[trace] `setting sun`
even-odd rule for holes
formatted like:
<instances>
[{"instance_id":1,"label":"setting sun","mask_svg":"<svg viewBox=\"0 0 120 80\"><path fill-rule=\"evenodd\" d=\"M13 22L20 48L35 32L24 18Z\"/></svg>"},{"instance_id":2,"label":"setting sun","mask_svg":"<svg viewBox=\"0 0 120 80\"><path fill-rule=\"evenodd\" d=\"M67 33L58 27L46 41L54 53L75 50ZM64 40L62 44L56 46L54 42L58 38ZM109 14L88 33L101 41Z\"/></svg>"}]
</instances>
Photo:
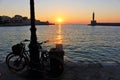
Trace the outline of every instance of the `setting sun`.
<instances>
[{"instance_id":1,"label":"setting sun","mask_svg":"<svg viewBox=\"0 0 120 80\"><path fill-rule=\"evenodd\" d=\"M63 21L63 19L62 18L58 18L57 21L58 23L62 23Z\"/></svg>"}]
</instances>

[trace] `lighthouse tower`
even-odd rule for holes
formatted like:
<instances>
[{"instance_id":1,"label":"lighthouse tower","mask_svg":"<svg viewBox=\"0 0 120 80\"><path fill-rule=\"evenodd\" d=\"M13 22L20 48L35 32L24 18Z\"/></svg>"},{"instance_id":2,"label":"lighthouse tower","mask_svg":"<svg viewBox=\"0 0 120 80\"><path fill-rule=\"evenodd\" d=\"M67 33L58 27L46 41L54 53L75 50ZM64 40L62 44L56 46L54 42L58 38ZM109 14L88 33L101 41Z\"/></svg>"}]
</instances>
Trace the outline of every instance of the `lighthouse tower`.
<instances>
[{"instance_id":1,"label":"lighthouse tower","mask_svg":"<svg viewBox=\"0 0 120 80\"><path fill-rule=\"evenodd\" d=\"M94 11L93 13L91 23L92 26L95 26L96 24L95 15Z\"/></svg>"},{"instance_id":2,"label":"lighthouse tower","mask_svg":"<svg viewBox=\"0 0 120 80\"><path fill-rule=\"evenodd\" d=\"M93 11L93 20L94 22L95 13Z\"/></svg>"}]
</instances>

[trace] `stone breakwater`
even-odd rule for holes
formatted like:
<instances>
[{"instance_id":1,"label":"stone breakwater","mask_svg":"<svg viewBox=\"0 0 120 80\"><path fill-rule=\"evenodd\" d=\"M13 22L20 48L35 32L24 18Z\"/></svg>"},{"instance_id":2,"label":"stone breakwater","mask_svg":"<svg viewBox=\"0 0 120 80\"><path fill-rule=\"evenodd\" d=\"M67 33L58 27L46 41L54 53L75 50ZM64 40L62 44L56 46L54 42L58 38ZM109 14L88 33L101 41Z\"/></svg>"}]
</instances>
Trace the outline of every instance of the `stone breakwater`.
<instances>
[{"instance_id":1,"label":"stone breakwater","mask_svg":"<svg viewBox=\"0 0 120 80\"><path fill-rule=\"evenodd\" d=\"M63 73L60 77L53 79L56 80L120 80L120 64L117 62L105 63L101 63L85 62L73 62L69 60L65 60L65 61L64 65L65 69ZM4 63L0 63L0 80L26 80L25 77L21 76L18 74L12 72L8 69L6 64Z\"/></svg>"}]
</instances>

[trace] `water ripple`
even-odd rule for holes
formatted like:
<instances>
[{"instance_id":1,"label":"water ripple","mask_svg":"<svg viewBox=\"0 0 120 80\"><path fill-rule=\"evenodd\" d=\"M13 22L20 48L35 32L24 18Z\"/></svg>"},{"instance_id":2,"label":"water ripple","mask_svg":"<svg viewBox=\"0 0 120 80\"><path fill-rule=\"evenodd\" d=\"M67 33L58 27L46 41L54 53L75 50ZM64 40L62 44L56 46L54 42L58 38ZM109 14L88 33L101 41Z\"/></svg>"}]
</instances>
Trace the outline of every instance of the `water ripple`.
<instances>
[{"instance_id":1,"label":"water ripple","mask_svg":"<svg viewBox=\"0 0 120 80\"><path fill-rule=\"evenodd\" d=\"M92 27L85 25L62 25L61 29L61 33L59 34L58 33L59 29L56 24L52 26L37 26L37 33L38 41L51 40L51 42L52 43L48 44L49 49L52 47L54 47L56 41L55 40L58 35L62 35L61 36L61 41L62 41L65 52L65 55L71 58L71 60L76 61L87 61L100 62L104 62L115 61L120 62L120 27L111 27L107 26L103 27L104 26L98 26ZM27 27L10 27L6 28L0 27L0 33L1 31L0 37L1 41L0 39L0 62L4 60L6 55L11 52L11 46L19 42L24 39L30 39L30 32L29 30L30 26L25 26Z\"/></svg>"}]
</instances>

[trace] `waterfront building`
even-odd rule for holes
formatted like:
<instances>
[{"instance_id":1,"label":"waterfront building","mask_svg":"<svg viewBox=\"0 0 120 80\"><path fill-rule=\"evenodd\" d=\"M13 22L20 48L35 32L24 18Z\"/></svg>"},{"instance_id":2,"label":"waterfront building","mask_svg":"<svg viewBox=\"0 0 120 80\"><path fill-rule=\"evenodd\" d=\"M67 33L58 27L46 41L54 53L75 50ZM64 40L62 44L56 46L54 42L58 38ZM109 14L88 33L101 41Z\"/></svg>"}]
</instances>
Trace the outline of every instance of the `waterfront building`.
<instances>
[{"instance_id":1,"label":"waterfront building","mask_svg":"<svg viewBox=\"0 0 120 80\"><path fill-rule=\"evenodd\" d=\"M0 23L10 23L11 22L11 18L8 16L0 16Z\"/></svg>"},{"instance_id":2,"label":"waterfront building","mask_svg":"<svg viewBox=\"0 0 120 80\"><path fill-rule=\"evenodd\" d=\"M0 27L1 25L4 26L10 26L8 25L13 26L19 25L18 26L26 25L30 25L30 19L26 18L28 17L23 17L20 15L15 15L15 16L11 18L12 17L6 16L0 16ZM45 21L45 22L39 20L35 20L35 24L38 25L52 25L54 23L49 23L49 21Z\"/></svg>"},{"instance_id":3,"label":"waterfront building","mask_svg":"<svg viewBox=\"0 0 120 80\"><path fill-rule=\"evenodd\" d=\"M12 19L12 22L15 23L22 23L23 21L23 17L19 15L15 15Z\"/></svg>"}]
</instances>

